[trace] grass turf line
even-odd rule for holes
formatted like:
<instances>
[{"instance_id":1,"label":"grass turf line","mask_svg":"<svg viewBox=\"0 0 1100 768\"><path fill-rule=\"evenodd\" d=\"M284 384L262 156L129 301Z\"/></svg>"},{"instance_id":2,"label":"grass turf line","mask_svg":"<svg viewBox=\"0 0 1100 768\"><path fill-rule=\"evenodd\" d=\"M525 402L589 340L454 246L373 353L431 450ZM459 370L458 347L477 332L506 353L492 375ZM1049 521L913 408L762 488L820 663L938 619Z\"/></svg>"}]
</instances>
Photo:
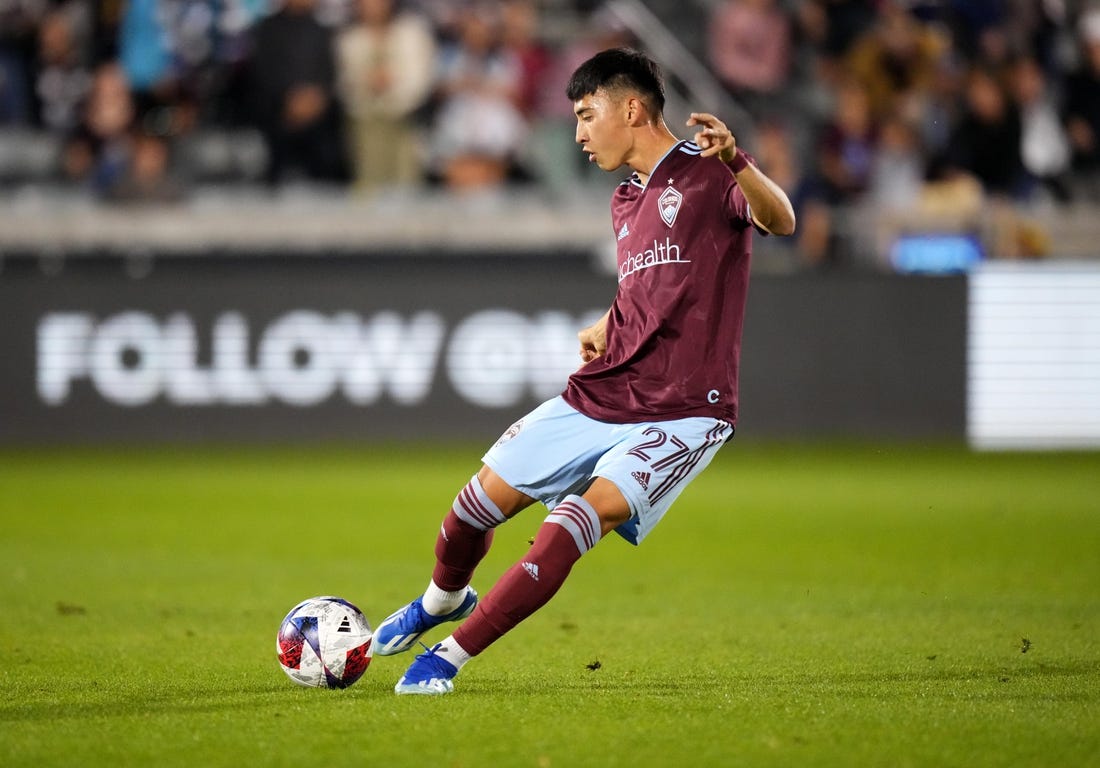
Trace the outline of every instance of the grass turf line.
<instances>
[{"instance_id":1,"label":"grass turf line","mask_svg":"<svg viewBox=\"0 0 1100 768\"><path fill-rule=\"evenodd\" d=\"M225 765L662 766L690 760L693 765L1100 766L1100 457L1096 454L975 454L953 447L739 445L736 440L684 495L648 542L636 549L612 537L583 559L556 600L465 668L454 695L435 700L391 694L408 658L376 658L360 683L346 691L301 690L284 678L273 656L277 622L300 598L335 593L357 602L374 623L425 586L438 520L476 465L477 447L295 450L42 451L0 454L0 577L7 619L0 623L0 765ZM545 513L535 507L502 529L474 584L484 589L522 552Z\"/></svg>"}]
</instances>

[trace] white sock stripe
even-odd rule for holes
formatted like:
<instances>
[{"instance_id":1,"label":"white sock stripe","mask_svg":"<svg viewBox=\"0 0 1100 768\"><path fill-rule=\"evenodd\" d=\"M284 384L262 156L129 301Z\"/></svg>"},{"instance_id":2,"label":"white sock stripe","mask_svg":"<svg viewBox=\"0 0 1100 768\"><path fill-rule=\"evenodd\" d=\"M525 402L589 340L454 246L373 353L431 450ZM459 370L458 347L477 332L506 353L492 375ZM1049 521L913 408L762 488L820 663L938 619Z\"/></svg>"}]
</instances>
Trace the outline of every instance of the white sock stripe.
<instances>
[{"instance_id":1,"label":"white sock stripe","mask_svg":"<svg viewBox=\"0 0 1100 768\"><path fill-rule=\"evenodd\" d=\"M593 548L600 538L601 528L599 517L594 508L579 496L569 496L547 516L546 521L558 524L571 533L582 555Z\"/></svg>"},{"instance_id":2,"label":"white sock stripe","mask_svg":"<svg viewBox=\"0 0 1100 768\"><path fill-rule=\"evenodd\" d=\"M486 525L472 516L467 510L462 500L463 491L456 498L452 506L452 510L457 517L464 522L480 530L486 530Z\"/></svg>"},{"instance_id":3,"label":"white sock stripe","mask_svg":"<svg viewBox=\"0 0 1100 768\"><path fill-rule=\"evenodd\" d=\"M586 553L591 547L587 546L580 527L571 519L564 515L554 512L546 517L544 522L557 524L568 532L573 538L579 552L582 554Z\"/></svg>"},{"instance_id":4,"label":"white sock stripe","mask_svg":"<svg viewBox=\"0 0 1100 768\"><path fill-rule=\"evenodd\" d=\"M454 510L457 516L478 529L485 530L492 527L492 520L484 510L478 506L468 486L465 486L460 492L455 501Z\"/></svg>"},{"instance_id":5,"label":"white sock stripe","mask_svg":"<svg viewBox=\"0 0 1100 768\"><path fill-rule=\"evenodd\" d=\"M572 504L574 509L581 513L587 521L593 536L593 545L598 542L601 536L601 531L602 525L598 512L586 500L579 496L566 497L564 501Z\"/></svg>"},{"instance_id":6,"label":"white sock stripe","mask_svg":"<svg viewBox=\"0 0 1100 768\"><path fill-rule=\"evenodd\" d=\"M471 479L467 486L472 492L475 499L479 504L481 509L487 514L494 525L498 525L508 520L492 500L488 496L484 490L476 474Z\"/></svg>"},{"instance_id":7,"label":"white sock stripe","mask_svg":"<svg viewBox=\"0 0 1100 768\"><path fill-rule=\"evenodd\" d=\"M591 522L587 517L584 510L566 501L561 504L555 511L571 520L578 526L586 544L586 549L591 549L599 538L593 534Z\"/></svg>"},{"instance_id":8,"label":"white sock stripe","mask_svg":"<svg viewBox=\"0 0 1100 768\"><path fill-rule=\"evenodd\" d=\"M481 530L487 530L495 527L506 521L505 516L486 494L475 475L468 484L461 490L456 498L452 508L458 517L469 524Z\"/></svg>"}]
</instances>

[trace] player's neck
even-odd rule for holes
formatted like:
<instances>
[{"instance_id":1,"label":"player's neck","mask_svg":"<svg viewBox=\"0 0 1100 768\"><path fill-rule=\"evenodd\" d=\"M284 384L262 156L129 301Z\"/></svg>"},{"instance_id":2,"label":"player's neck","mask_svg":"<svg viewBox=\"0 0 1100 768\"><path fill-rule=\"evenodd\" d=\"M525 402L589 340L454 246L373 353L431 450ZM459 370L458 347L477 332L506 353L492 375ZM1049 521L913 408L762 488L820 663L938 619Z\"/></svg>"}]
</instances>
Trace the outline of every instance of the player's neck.
<instances>
[{"instance_id":1,"label":"player's neck","mask_svg":"<svg viewBox=\"0 0 1100 768\"><path fill-rule=\"evenodd\" d=\"M662 119L654 125L647 126L638 132L635 143L635 156L628 161L629 166L635 171L643 184L647 184L650 175L658 163L679 140L668 128Z\"/></svg>"}]
</instances>

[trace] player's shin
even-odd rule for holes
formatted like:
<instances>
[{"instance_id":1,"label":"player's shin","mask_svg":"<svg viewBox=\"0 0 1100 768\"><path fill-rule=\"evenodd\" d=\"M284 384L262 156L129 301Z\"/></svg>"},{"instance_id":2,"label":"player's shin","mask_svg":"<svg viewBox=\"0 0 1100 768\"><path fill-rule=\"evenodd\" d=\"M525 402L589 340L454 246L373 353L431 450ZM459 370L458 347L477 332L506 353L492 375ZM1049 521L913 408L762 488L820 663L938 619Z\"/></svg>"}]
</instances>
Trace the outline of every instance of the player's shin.
<instances>
[{"instance_id":1,"label":"player's shin","mask_svg":"<svg viewBox=\"0 0 1100 768\"><path fill-rule=\"evenodd\" d=\"M423 604L426 611L438 615L450 612L461 604L475 569L491 546L494 528L505 521L505 517L488 496L475 475L459 494L443 522L435 546L436 563L430 584L424 595Z\"/></svg>"},{"instance_id":2,"label":"player's shin","mask_svg":"<svg viewBox=\"0 0 1100 768\"><path fill-rule=\"evenodd\" d=\"M469 656L475 656L549 601L562 585L576 562L599 541L601 533L600 519L594 508L579 496L569 496L549 514L535 536L534 543L524 558L512 566L478 605L469 619L455 631L453 638Z\"/></svg>"}]
</instances>

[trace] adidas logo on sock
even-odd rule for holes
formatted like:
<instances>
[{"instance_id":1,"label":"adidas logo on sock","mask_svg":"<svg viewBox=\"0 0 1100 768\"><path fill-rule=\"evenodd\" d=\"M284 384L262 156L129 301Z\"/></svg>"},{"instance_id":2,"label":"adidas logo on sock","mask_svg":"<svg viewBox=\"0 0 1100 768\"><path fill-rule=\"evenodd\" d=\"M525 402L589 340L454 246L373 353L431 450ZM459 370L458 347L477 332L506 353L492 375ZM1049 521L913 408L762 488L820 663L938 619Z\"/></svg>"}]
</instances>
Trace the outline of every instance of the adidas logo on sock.
<instances>
[{"instance_id":1,"label":"adidas logo on sock","mask_svg":"<svg viewBox=\"0 0 1100 768\"><path fill-rule=\"evenodd\" d=\"M633 471L632 476L640 485L644 490L648 490L648 487L651 476L649 472Z\"/></svg>"},{"instance_id":2,"label":"adidas logo on sock","mask_svg":"<svg viewBox=\"0 0 1100 768\"><path fill-rule=\"evenodd\" d=\"M537 564L526 561L522 562L522 566L535 581L539 581L539 569Z\"/></svg>"}]
</instances>

